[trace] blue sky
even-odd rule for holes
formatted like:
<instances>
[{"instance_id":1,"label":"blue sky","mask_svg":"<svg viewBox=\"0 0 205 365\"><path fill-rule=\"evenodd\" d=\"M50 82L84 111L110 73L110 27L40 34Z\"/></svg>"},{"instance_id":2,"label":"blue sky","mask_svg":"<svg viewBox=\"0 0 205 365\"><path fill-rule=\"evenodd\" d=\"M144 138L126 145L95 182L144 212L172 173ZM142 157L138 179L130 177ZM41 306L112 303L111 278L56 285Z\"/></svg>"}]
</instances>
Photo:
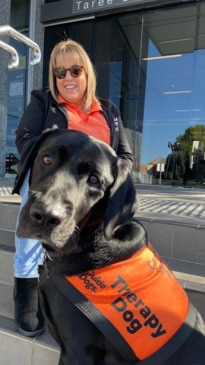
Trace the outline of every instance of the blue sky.
<instances>
[{"instance_id":1,"label":"blue sky","mask_svg":"<svg viewBox=\"0 0 205 365\"><path fill-rule=\"evenodd\" d=\"M198 124L205 124L205 50L203 49L183 54L179 57L166 59L160 59L147 61L146 86L144 110L143 131L141 151L141 164L146 164L158 157L166 158L170 151L168 147L168 142L174 143L178 135L183 134L188 127ZM149 53L148 57L160 56L150 41Z\"/></svg>"}]
</instances>

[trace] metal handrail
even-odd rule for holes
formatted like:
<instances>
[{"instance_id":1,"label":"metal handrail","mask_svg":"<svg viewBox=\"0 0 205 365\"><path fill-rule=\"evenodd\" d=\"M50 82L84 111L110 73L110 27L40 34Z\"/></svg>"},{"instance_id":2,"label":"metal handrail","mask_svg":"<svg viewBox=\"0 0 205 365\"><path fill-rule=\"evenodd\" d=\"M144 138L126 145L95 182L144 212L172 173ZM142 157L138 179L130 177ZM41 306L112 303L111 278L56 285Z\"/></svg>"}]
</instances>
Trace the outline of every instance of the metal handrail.
<instances>
[{"instance_id":1,"label":"metal handrail","mask_svg":"<svg viewBox=\"0 0 205 365\"><path fill-rule=\"evenodd\" d=\"M11 46L0 40L0 48L1 48L7 51L11 54L12 58L12 61L8 64L8 68L10 69L17 68L19 64L19 57L17 52L15 48Z\"/></svg>"},{"instance_id":2,"label":"metal handrail","mask_svg":"<svg viewBox=\"0 0 205 365\"><path fill-rule=\"evenodd\" d=\"M36 43L21 33L15 30L15 29L8 25L2 25L4 26L0 26L0 34L4 34L8 33L9 35L15 39L24 43L31 48L32 48L34 55L33 59L30 62L31 65L35 65L40 62L41 58L41 51L37 43Z\"/></svg>"}]
</instances>

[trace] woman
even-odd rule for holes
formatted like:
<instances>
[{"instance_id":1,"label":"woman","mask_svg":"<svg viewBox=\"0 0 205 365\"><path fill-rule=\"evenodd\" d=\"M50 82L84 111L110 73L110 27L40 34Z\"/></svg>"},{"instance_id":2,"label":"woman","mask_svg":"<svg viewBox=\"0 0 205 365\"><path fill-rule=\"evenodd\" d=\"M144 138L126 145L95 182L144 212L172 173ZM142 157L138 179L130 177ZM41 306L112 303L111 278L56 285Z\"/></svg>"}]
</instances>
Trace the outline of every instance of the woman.
<instances>
[{"instance_id":1,"label":"woman","mask_svg":"<svg viewBox=\"0 0 205 365\"><path fill-rule=\"evenodd\" d=\"M23 161L27 154L42 131L55 125L61 128L78 130L99 139L112 146L120 158L125 159L131 171L133 158L123 127L119 111L114 104L96 97L96 79L93 66L88 55L82 46L78 43L72 40L68 39L57 44L51 53L49 67L49 89L34 90L31 95L31 100L23 115L16 133L16 145ZM15 319L18 331L27 336L35 336L41 334L44 328L44 323L38 301L38 266L42 261L43 257L41 243L30 239L21 239L15 237L16 250L14 258L14 289L15 311ZM26 176L23 177L20 170L19 178L13 192L20 192L22 199L20 209L26 202L28 195L28 188L29 170Z\"/></svg>"}]
</instances>

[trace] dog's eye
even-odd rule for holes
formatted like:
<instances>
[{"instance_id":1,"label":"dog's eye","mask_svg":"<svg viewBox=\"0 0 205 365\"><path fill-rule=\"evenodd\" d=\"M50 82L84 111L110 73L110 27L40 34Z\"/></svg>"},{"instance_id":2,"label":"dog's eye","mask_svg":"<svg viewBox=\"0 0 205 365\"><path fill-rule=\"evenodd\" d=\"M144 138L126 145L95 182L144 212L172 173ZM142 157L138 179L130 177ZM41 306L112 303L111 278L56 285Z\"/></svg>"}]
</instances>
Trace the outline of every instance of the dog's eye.
<instances>
[{"instance_id":1,"label":"dog's eye","mask_svg":"<svg viewBox=\"0 0 205 365\"><path fill-rule=\"evenodd\" d=\"M51 155L47 154L49 155L44 155L42 158L44 164L47 165L51 165L53 160Z\"/></svg>"},{"instance_id":2,"label":"dog's eye","mask_svg":"<svg viewBox=\"0 0 205 365\"><path fill-rule=\"evenodd\" d=\"M94 185L99 183L99 180L96 175L90 175L88 179L88 182Z\"/></svg>"}]
</instances>

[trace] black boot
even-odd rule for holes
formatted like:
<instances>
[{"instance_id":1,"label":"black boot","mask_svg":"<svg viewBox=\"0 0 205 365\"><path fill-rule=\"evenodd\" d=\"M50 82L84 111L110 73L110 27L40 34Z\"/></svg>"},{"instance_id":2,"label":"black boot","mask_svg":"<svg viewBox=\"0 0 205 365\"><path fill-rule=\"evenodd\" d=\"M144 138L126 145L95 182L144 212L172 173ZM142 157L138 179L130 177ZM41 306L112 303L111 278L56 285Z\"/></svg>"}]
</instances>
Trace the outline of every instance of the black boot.
<instances>
[{"instance_id":1,"label":"black boot","mask_svg":"<svg viewBox=\"0 0 205 365\"><path fill-rule=\"evenodd\" d=\"M44 329L44 319L40 307L39 303L38 288L38 278L14 278L14 292L15 314L15 321L18 331L22 334L26 336L31 337L37 336L43 333Z\"/></svg>"}]
</instances>

